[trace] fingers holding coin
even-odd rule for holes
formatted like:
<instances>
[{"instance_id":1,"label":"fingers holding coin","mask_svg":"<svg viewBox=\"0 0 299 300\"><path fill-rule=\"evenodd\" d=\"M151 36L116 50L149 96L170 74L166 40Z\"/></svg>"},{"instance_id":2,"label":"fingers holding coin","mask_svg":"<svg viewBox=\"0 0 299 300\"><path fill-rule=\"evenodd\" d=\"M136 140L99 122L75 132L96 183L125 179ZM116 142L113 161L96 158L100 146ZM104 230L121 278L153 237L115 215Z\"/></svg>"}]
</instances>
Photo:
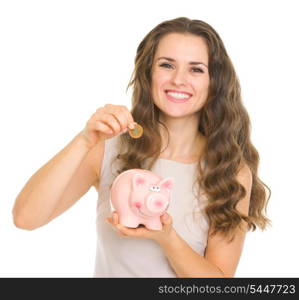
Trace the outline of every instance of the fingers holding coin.
<instances>
[{"instance_id":1,"label":"fingers holding coin","mask_svg":"<svg viewBox=\"0 0 299 300\"><path fill-rule=\"evenodd\" d=\"M140 138L143 134L143 130L142 126L135 122L135 125L133 129L129 129L129 134L132 138L136 139Z\"/></svg>"}]
</instances>

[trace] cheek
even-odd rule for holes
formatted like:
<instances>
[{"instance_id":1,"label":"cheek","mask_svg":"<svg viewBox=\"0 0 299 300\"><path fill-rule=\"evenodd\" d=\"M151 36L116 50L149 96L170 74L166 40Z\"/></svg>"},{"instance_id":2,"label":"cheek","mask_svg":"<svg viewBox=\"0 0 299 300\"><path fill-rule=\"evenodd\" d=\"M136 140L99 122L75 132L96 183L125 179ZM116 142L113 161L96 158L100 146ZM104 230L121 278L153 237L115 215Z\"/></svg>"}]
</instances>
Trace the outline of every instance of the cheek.
<instances>
[{"instance_id":1,"label":"cheek","mask_svg":"<svg viewBox=\"0 0 299 300\"><path fill-rule=\"evenodd\" d=\"M162 72L157 71L157 72L154 73L152 77L153 87L156 89L160 89L161 87L162 86L169 81L169 75L166 74Z\"/></svg>"},{"instance_id":2,"label":"cheek","mask_svg":"<svg viewBox=\"0 0 299 300\"><path fill-rule=\"evenodd\" d=\"M208 93L209 87L209 79L207 78L208 79L204 79L199 82L197 82L195 86L199 87L198 88L198 90L197 88L199 94L204 94L204 95Z\"/></svg>"},{"instance_id":3,"label":"cheek","mask_svg":"<svg viewBox=\"0 0 299 300\"><path fill-rule=\"evenodd\" d=\"M209 75L207 75L204 80L203 83L206 89L208 89L210 84L210 80Z\"/></svg>"}]
</instances>

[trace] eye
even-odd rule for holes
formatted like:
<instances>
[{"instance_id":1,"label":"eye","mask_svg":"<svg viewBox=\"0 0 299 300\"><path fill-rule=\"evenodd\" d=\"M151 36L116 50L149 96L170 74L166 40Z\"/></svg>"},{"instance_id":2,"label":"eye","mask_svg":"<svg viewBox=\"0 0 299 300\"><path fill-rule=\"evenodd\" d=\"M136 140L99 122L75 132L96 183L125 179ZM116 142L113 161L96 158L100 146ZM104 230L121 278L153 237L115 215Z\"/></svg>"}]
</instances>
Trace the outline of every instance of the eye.
<instances>
[{"instance_id":1,"label":"eye","mask_svg":"<svg viewBox=\"0 0 299 300\"><path fill-rule=\"evenodd\" d=\"M197 70L196 73L204 73L202 69L198 68L193 68L193 70Z\"/></svg>"},{"instance_id":2,"label":"eye","mask_svg":"<svg viewBox=\"0 0 299 300\"><path fill-rule=\"evenodd\" d=\"M160 187L158 186L152 186L148 189L154 192L159 192L160 191Z\"/></svg>"},{"instance_id":3,"label":"eye","mask_svg":"<svg viewBox=\"0 0 299 300\"><path fill-rule=\"evenodd\" d=\"M193 68L192 70L196 73L204 73L204 71L202 69L198 68ZM163 63L158 66L163 67L170 68L168 66L172 67L171 66L171 65L167 63Z\"/></svg>"},{"instance_id":4,"label":"eye","mask_svg":"<svg viewBox=\"0 0 299 300\"><path fill-rule=\"evenodd\" d=\"M163 67L167 66L171 66L172 65L165 63L160 64L159 66Z\"/></svg>"}]
</instances>

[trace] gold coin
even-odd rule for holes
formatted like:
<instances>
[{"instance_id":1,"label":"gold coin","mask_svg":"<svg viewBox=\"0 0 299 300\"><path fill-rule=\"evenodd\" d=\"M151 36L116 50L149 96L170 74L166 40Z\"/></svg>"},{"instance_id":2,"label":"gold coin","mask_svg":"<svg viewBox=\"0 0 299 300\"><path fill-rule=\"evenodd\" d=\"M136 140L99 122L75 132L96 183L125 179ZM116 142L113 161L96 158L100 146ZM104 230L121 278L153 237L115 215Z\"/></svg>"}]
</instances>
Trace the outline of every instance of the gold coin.
<instances>
[{"instance_id":1,"label":"gold coin","mask_svg":"<svg viewBox=\"0 0 299 300\"><path fill-rule=\"evenodd\" d=\"M143 133L143 129L141 125L137 124L136 123L134 129L130 129L129 132L130 136L133 138L137 138L141 137Z\"/></svg>"}]
</instances>

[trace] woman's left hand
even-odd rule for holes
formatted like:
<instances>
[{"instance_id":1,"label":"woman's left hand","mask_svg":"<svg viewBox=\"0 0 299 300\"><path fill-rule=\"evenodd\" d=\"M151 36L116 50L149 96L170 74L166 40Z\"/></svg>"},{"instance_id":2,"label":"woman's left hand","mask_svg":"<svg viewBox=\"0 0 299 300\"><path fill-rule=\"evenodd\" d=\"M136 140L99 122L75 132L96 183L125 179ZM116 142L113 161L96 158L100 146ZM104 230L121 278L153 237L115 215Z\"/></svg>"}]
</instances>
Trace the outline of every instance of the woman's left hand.
<instances>
[{"instance_id":1,"label":"woman's left hand","mask_svg":"<svg viewBox=\"0 0 299 300\"><path fill-rule=\"evenodd\" d=\"M159 243L160 242L164 242L170 239L172 234L174 233L174 229L172 225L172 218L168 213L164 213L160 218L162 225L162 230L150 230L145 227L129 228L122 225L119 222L118 214L115 212L113 212L111 217L106 218L107 223L110 223L118 234L124 237L142 238L146 238L154 240Z\"/></svg>"}]
</instances>

